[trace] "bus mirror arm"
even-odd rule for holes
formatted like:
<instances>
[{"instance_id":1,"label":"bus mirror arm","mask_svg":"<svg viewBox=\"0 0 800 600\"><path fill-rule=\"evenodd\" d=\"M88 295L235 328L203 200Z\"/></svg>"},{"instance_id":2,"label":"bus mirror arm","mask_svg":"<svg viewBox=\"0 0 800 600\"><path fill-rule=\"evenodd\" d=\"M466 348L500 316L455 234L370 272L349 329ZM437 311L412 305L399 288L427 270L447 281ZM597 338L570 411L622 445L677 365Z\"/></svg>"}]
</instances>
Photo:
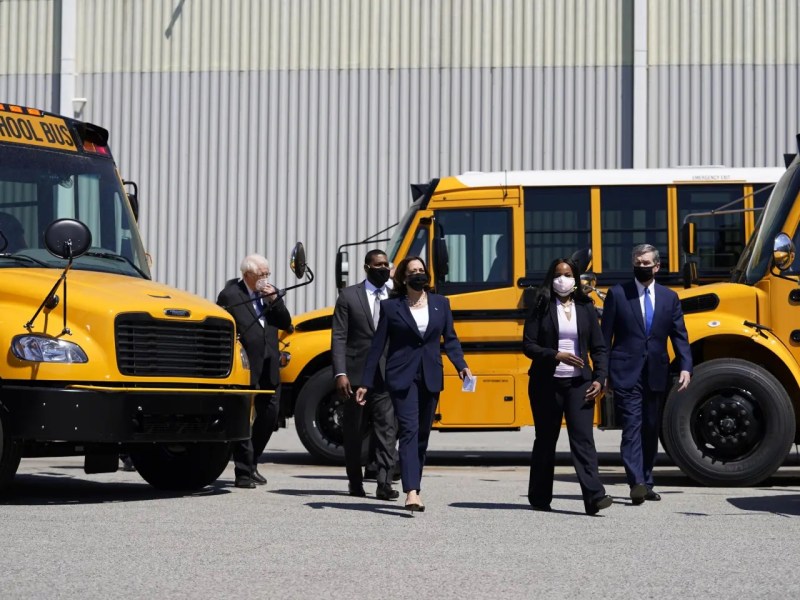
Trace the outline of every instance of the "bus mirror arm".
<instances>
[{"instance_id":1,"label":"bus mirror arm","mask_svg":"<svg viewBox=\"0 0 800 600\"><path fill-rule=\"evenodd\" d=\"M24 326L28 331L32 331L33 325L37 317L45 307L51 310L58 305L58 298L56 292L63 281L64 290L63 294L64 298L63 326L61 335L71 335L71 331L67 325L67 275L72 266L74 259L80 257L91 247L92 237L89 228L83 223L77 220L64 218L56 220L45 229L44 236L45 245L50 254L68 261L60 276L28 322Z\"/></svg>"}]
</instances>

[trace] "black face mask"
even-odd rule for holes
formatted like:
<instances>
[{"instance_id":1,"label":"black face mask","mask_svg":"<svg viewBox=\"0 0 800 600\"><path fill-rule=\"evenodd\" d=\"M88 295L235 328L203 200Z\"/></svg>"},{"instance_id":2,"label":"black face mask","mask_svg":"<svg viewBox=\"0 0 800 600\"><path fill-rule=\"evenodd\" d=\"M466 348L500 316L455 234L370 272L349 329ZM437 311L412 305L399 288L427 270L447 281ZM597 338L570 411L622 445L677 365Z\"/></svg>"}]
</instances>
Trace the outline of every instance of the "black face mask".
<instances>
[{"instance_id":1,"label":"black face mask","mask_svg":"<svg viewBox=\"0 0 800 600\"><path fill-rule=\"evenodd\" d=\"M417 273L410 275L407 279L407 286L417 291L421 291L428 283L428 275L424 273Z\"/></svg>"},{"instance_id":2,"label":"black face mask","mask_svg":"<svg viewBox=\"0 0 800 600\"><path fill-rule=\"evenodd\" d=\"M653 278L653 271L654 267L652 266L645 267L641 266L635 266L633 270L634 270L634 277L641 283L646 283Z\"/></svg>"},{"instance_id":3,"label":"black face mask","mask_svg":"<svg viewBox=\"0 0 800 600\"><path fill-rule=\"evenodd\" d=\"M388 268L383 268L369 267L367 270L367 278L369 282L373 284L376 288L380 288L384 286L388 280L390 275L390 272Z\"/></svg>"}]
</instances>

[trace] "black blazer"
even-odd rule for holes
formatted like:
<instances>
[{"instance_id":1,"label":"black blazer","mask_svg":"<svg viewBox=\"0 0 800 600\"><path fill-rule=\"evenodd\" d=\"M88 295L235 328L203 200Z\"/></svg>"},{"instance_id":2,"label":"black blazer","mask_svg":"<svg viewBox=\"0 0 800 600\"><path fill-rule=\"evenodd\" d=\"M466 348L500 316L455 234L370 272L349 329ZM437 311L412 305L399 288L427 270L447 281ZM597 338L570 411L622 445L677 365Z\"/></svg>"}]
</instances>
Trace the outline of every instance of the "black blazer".
<instances>
[{"instance_id":1,"label":"black blazer","mask_svg":"<svg viewBox=\"0 0 800 600\"><path fill-rule=\"evenodd\" d=\"M277 299L271 304L265 301L265 325L262 327L258 319L246 285L240 280L227 285L218 295L217 304L226 309L234 318L238 335L246 352L250 365L252 386L256 387L261 383L263 387L275 388L279 384L280 352L278 346L278 330L288 330L291 325L291 316L282 299Z\"/></svg>"},{"instance_id":2,"label":"black blazer","mask_svg":"<svg viewBox=\"0 0 800 600\"><path fill-rule=\"evenodd\" d=\"M556 300L552 299L547 309L539 311L535 309L525 322L523 336L523 352L532 362L529 372L531 378L552 378L558 363L555 357L558 351L559 332ZM575 303L578 330L579 356L585 361L581 374L586 381L596 381L604 386L607 375L608 354L605 339L602 333L595 308L591 303ZM591 356L592 368L589 367L589 356Z\"/></svg>"}]
</instances>

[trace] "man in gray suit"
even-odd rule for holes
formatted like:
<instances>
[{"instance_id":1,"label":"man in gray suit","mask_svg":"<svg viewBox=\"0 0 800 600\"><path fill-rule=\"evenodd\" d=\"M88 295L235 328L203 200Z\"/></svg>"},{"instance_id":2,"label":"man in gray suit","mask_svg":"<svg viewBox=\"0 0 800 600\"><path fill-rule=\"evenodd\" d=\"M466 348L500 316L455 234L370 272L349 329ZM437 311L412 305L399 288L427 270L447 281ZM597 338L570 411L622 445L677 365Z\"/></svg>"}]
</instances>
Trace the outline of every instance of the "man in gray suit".
<instances>
[{"instance_id":1,"label":"man in gray suit","mask_svg":"<svg viewBox=\"0 0 800 600\"><path fill-rule=\"evenodd\" d=\"M345 459L350 496L365 496L361 461L362 443L362 423L367 410L374 430L375 460L377 467L377 483L376 498L384 500L395 500L400 494L391 486L397 433L393 406L389 395L383 388L382 379L374 386L363 407L355 402L354 391L359 387L365 362L380 315L380 301L388 298L389 263L386 253L380 250L371 250L366 254L364 267L366 274L366 280L342 290L334 308L331 343L333 368L337 391L344 403L343 428Z\"/></svg>"}]
</instances>

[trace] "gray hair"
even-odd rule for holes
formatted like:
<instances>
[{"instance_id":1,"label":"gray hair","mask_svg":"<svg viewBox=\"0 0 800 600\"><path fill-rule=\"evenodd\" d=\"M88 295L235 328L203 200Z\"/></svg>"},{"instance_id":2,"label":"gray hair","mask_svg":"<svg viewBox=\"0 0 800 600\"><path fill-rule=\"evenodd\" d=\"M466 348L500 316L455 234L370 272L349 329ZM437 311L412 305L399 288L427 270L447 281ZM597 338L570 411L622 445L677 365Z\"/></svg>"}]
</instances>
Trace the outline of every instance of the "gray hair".
<instances>
[{"instance_id":1,"label":"gray hair","mask_svg":"<svg viewBox=\"0 0 800 600\"><path fill-rule=\"evenodd\" d=\"M640 244L635 246L632 251L632 263L638 257L646 253L651 252L653 253L654 257L653 259L655 264L660 264L660 256L659 252L657 248L649 244Z\"/></svg>"},{"instance_id":2,"label":"gray hair","mask_svg":"<svg viewBox=\"0 0 800 600\"><path fill-rule=\"evenodd\" d=\"M249 273L257 273L263 268L269 270L269 261L262 255L255 253L247 256L243 259L240 266L240 270L243 275Z\"/></svg>"}]
</instances>

